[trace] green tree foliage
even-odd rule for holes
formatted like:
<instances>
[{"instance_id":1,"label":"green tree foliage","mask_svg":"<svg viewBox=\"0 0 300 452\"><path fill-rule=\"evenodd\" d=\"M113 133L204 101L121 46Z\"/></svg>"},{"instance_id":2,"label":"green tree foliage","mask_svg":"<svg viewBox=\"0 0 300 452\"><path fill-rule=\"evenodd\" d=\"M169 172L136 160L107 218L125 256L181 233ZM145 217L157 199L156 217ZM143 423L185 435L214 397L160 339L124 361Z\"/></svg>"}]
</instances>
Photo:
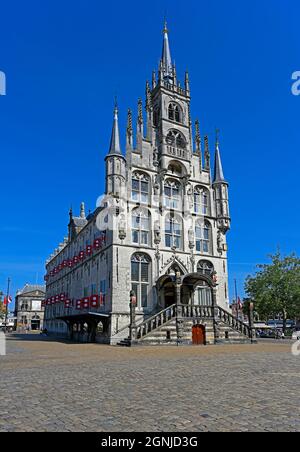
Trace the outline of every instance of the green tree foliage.
<instances>
[{"instance_id":1,"label":"green tree foliage","mask_svg":"<svg viewBox=\"0 0 300 452\"><path fill-rule=\"evenodd\" d=\"M280 315L284 323L284 331L286 328L286 319L300 317L300 259L294 254L283 258L279 252L270 256L272 262L270 264L258 265L258 272L253 276L249 276L246 282L245 289L247 294L255 303L255 310L261 318L266 320L271 316Z\"/></svg>"}]
</instances>

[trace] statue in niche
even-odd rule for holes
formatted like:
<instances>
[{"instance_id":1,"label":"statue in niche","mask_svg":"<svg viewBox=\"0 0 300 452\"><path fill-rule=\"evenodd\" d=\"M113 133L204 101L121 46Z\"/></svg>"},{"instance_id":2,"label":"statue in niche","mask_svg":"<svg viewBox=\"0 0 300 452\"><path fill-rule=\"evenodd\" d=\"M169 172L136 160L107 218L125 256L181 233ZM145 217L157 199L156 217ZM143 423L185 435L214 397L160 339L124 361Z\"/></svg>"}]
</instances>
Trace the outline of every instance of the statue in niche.
<instances>
[{"instance_id":1,"label":"statue in niche","mask_svg":"<svg viewBox=\"0 0 300 452\"><path fill-rule=\"evenodd\" d=\"M156 175L154 179L153 187L154 191L154 195L157 196L159 196L160 192L160 185L158 176Z\"/></svg>"},{"instance_id":2,"label":"statue in niche","mask_svg":"<svg viewBox=\"0 0 300 452\"><path fill-rule=\"evenodd\" d=\"M156 220L154 224L154 238L155 244L159 244L161 241L161 228L159 220Z\"/></svg>"}]
</instances>

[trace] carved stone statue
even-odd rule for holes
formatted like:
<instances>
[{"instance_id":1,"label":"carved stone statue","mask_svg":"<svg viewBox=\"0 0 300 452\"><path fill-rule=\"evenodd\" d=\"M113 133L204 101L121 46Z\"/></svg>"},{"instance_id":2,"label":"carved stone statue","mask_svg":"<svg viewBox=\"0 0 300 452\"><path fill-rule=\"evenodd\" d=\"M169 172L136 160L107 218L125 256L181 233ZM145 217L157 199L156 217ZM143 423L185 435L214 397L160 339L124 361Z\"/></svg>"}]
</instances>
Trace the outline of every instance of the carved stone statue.
<instances>
[{"instance_id":1,"label":"carved stone statue","mask_svg":"<svg viewBox=\"0 0 300 452\"><path fill-rule=\"evenodd\" d=\"M223 247L224 243L223 235L221 231L218 231L217 242L218 251L221 252L223 252L224 246Z\"/></svg>"},{"instance_id":2,"label":"carved stone statue","mask_svg":"<svg viewBox=\"0 0 300 452\"><path fill-rule=\"evenodd\" d=\"M161 241L161 228L160 223L157 219L154 224L154 240L155 244L159 244Z\"/></svg>"},{"instance_id":3,"label":"carved stone statue","mask_svg":"<svg viewBox=\"0 0 300 452\"><path fill-rule=\"evenodd\" d=\"M195 245L195 236L194 229L191 227L188 231L189 245L190 249L193 249Z\"/></svg>"},{"instance_id":4,"label":"carved stone statue","mask_svg":"<svg viewBox=\"0 0 300 452\"><path fill-rule=\"evenodd\" d=\"M154 191L154 195L159 196L160 192L160 185L158 176L155 176L153 186Z\"/></svg>"},{"instance_id":5,"label":"carved stone statue","mask_svg":"<svg viewBox=\"0 0 300 452\"><path fill-rule=\"evenodd\" d=\"M120 240L124 240L126 237L126 223L124 215L121 215L119 219L119 236Z\"/></svg>"}]
</instances>

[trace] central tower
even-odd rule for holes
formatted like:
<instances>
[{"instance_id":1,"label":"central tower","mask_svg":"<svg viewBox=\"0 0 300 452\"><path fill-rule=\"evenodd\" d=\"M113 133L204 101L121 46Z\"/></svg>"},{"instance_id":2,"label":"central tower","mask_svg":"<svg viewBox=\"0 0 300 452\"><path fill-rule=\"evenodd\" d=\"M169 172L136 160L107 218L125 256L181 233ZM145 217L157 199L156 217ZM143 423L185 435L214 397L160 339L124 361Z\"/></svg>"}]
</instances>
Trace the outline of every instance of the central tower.
<instances>
[{"instance_id":1,"label":"central tower","mask_svg":"<svg viewBox=\"0 0 300 452\"><path fill-rule=\"evenodd\" d=\"M157 74L153 73L152 89L153 119L153 125L155 132L158 162L161 170L167 170L171 161L175 159L180 161L184 167L186 175L190 175L192 169L191 165L192 147L192 136L190 112L190 90L188 73L186 71L184 87L183 88L177 78L176 65L172 63L167 25L165 22L162 56Z\"/></svg>"}]
</instances>

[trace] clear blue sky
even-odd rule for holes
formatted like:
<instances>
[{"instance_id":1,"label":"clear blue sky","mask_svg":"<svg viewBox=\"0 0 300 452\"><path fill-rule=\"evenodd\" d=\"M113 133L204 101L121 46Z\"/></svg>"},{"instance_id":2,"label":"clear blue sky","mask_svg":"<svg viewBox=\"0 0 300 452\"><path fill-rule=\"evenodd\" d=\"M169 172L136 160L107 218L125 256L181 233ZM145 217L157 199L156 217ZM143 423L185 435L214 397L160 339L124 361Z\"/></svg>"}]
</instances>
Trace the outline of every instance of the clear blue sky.
<instances>
[{"instance_id":1,"label":"clear blue sky","mask_svg":"<svg viewBox=\"0 0 300 452\"><path fill-rule=\"evenodd\" d=\"M7 96L0 96L1 191L0 198L0 289L5 290L7 275L13 278L13 292L27 282L43 281L45 260L67 231L68 211L71 204L77 209L83 199L90 209L94 209L97 196L104 191L104 157L109 145L114 95L118 94L121 126L124 138L127 107L135 108L138 97L144 95L145 81L150 78L161 54L163 16L167 14L170 32L171 50L181 79L186 68L190 70L193 119L200 118L202 132L210 134L212 140L216 126L221 129L223 163L226 177L230 183L232 229L229 235L230 282L237 278L241 289L245 275L253 271L255 263L266 261L266 255L280 246L283 252L299 251L299 185L300 143L299 124L300 98L291 95L291 74L300 68L299 1L270 0L158 1L101 2L96 0L74 1L12 1L1 4L0 53L0 69L7 75Z\"/></svg>"}]
</instances>

